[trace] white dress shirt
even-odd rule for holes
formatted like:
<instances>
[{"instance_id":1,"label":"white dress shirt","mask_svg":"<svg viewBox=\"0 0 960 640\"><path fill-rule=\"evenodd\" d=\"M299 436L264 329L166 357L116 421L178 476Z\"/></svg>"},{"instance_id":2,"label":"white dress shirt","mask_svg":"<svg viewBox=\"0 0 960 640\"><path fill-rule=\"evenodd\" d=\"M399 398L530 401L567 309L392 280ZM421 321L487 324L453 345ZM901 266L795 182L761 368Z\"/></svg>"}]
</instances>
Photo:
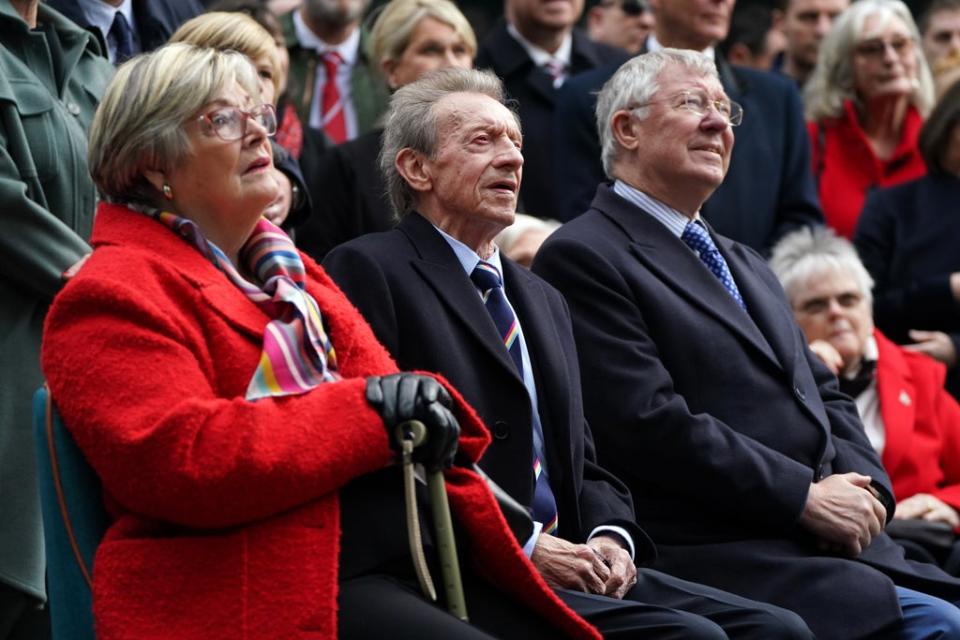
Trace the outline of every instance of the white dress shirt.
<instances>
[{"instance_id":1,"label":"white dress shirt","mask_svg":"<svg viewBox=\"0 0 960 640\"><path fill-rule=\"evenodd\" d=\"M100 30L107 45L108 51L108 58L111 63L116 63L117 43L108 36L114 21L116 13L122 13L130 27L134 43L134 52L139 51L140 47L132 5L132 0L123 0L119 7L115 7L101 0L77 0L88 24Z\"/></svg>"},{"instance_id":2,"label":"white dress shirt","mask_svg":"<svg viewBox=\"0 0 960 640\"><path fill-rule=\"evenodd\" d=\"M554 82L554 87L559 88L570 75L572 44L572 35L568 31L556 52L552 54L527 40L512 24L508 23L507 28L508 33L522 46L537 67L544 68L547 64L552 62L560 65L564 70L563 75Z\"/></svg>"},{"instance_id":3,"label":"white dress shirt","mask_svg":"<svg viewBox=\"0 0 960 640\"><path fill-rule=\"evenodd\" d=\"M523 369L523 381L530 398L534 445L539 452L545 452L544 438L538 410L538 400L530 355L525 340L520 320L508 298L507 302L517 319L518 339L520 343ZM469 278L481 259L472 249L454 237L435 227L453 250ZM595 528L588 536L588 540L604 533L615 533L626 542L632 560L635 555L634 542L628 532L621 527L610 525L602 525ZM523 546L523 550L529 558L532 554L537 541L544 523L534 522L534 530L531 536ZM503 274L502 265L498 248L494 246L494 253L483 261L496 267L503 279L504 293L506 299L506 281ZM549 478L549 472L546 459L541 459L542 472ZM558 520L561 527L563 526L563 518L561 513ZM531 465L530 474L534 473ZM483 296L478 289L478 295Z\"/></svg>"},{"instance_id":4,"label":"white dress shirt","mask_svg":"<svg viewBox=\"0 0 960 640\"><path fill-rule=\"evenodd\" d=\"M342 61L337 70L336 84L339 91L345 117L347 141L355 138L359 132L358 120L352 97L352 72L359 59L360 29L356 28L345 41L337 45L328 44L313 33L303 20L301 14L299 10L293 12L293 20L296 37L302 48L315 50L318 56L331 51L338 53ZM327 79L326 69L322 61L318 60L316 68L316 75L309 117L309 127L322 131L322 92Z\"/></svg>"}]
</instances>

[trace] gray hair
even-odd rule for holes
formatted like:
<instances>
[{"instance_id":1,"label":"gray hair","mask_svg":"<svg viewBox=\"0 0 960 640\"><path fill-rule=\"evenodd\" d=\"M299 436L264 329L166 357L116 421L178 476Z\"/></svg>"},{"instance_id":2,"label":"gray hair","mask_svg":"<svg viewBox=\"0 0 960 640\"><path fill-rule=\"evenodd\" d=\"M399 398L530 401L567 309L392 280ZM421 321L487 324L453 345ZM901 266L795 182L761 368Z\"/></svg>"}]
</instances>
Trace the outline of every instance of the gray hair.
<instances>
[{"instance_id":1,"label":"gray hair","mask_svg":"<svg viewBox=\"0 0 960 640\"><path fill-rule=\"evenodd\" d=\"M146 170L168 172L182 161L192 149L183 125L194 117L226 87L235 81L253 97L258 97L260 91L256 71L245 55L232 51L219 51L183 43L165 45L151 53L137 56L121 66L116 72L101 101L91 126L88 158L90 173L101 192L110 200L149 204L158 200L157 190L143 177Z\"/></svg>"},{"instance_id":2,"label":"gray hair","mask_svg":"<svg viewBox=\"0 0 960 640\"><path fill-rule=\"evenodd\" d=\"M881 19L881 29L894 19L899 20L906 28L913 43L913 52L916 57L916 82L911 98L912 103L925 118L934 105L934 86L932 76L921 47L919 32L908 7L899 0L857 0L838 16L820 46L816 65L804 90L805 117L811 121L842 116L844 100L859 101L854 85L853 56L855 48L863 34L864 24L868 18L876 16Z\"/></svg>"},{"instance_id":3,"label":"gray hair","mask_svg":"<svg viewBox=\"0 0 960 640\"><path fill-rule=\"evenodd\" d=\"M704 54L690 50L666 48L636 56L624 63L603 87L597 97L596 114L598 131L602 149L601 157L605 173L612 178L613 165L619 150L611 128L612 117L619 111L633 109L639 118L646 118L649 111L645 107L654 97L659 89L658 79L663 69L669 64L676 65L705 77L718 78L715 63Z\"/></svg>"},{"instance_id":4,"label":"gray hair","mask_svg":"<svg viewBox=\"0 0 960 640\"><path fill-rule=\"evenodd\" d=\"M868 304L872 304L872 290L874 282L861 261L854 246L847 239L837 236L833 230L825 227L803 228L784 236L774 247L769 263L772 270L780 281L792 305L811 278L831 271L851 274L855 278L857 285Z\"/></svg>"},{"instance_id":5,"label":"gray hair","mask_svg":"<svg viewBox=\"0 0 960 640\"><path fill-rule=\"evenodd\" d=\"M379 165L384 178L388 196L396 217L402 217L415 209L415 193L400 174L396 166L397 155L404 149L410 149L429 158L433 157L437 149L438 117L436 104L446 96L458 93L470 93L488 96L510 109L519 130L520 122L515 111L507 104L502 82L493 72L448 68L429 73L417 80L400 88L393 94L385 120L382 148L379 157Z\"/></svg>"}]
</instances>

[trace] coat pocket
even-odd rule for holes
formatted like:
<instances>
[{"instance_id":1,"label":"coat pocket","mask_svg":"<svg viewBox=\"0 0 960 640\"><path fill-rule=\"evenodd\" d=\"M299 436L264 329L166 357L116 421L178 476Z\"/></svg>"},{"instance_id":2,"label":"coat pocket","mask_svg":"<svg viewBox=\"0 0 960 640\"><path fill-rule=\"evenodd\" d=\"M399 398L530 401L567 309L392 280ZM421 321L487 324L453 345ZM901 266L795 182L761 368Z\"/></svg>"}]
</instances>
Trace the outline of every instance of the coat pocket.
<instances>
[{"instance_id":1,"label":"coat pocket","mask_svg":"<svg viewBox=\"0 0 960 640\"><path fill-rule=\"evenodd\" d=\"M14 91L15 107L19 117L21 130L9 132L10 137L18 137L24 142L20 153L13 158L24 180L37 176L42 182L56 175L58 170L56 150L56 131L54 125L56 99L40 83L24 82L11 79L10 83Z\"/></svg>"}]
</instances>

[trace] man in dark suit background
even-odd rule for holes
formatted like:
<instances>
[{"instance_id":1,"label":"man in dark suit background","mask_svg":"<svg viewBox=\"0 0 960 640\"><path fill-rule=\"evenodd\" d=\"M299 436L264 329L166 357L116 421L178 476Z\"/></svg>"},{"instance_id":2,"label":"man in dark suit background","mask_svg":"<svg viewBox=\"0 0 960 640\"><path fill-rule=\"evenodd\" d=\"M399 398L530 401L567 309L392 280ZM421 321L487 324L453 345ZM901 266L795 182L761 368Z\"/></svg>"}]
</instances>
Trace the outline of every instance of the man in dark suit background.
<instances>
[{"instance_id":1,"label":"man in dark suit background","mask_svg":"<svg viewBox=\"0 0 960 640\"><path fill-rule=\"evenodd\" d=\"M402 217L396 229L355 239L331 251L323 264L373 327L375 333L401 366L441 373L461 392L491 430L494 440L480 462L483 469L521 504L531 509L538 526L524 547L534 564L562 599L610 638L642 633L654 638L807 638L810 631L791 613L634 566L656 555L652 544L635 522L630 497L620 481L596 464L591 433L583 415L578 364L566 305L554 289L498 253L492 238L513 222L522 166L519 122L505 106L501 83L489 72L449 70L422 79L396 91L388 113L381 166L394 208Z\"/></svg>"},{"instance_id":2,"label":"man in dark suit background","mask_svg":"<svg viewBox=\"0 0 960 640\"><path fill-rule=\"evenodd\" d=\"M559 205L554 184L554 105L558 88L573 74L609 64L618 65L628 58L627 53L620 49L591 41L585 32L574 26L583 12L584 0L504 0L505 21L496 26L480 44L476 61L477 68L490 68L502 79L509 97L517 101L524 135L525 178L521 189L519 210L541 218L559 218Z\"/></svg>"},{"instance_id":3,"label":"man in dark suit background","mask_svg":"<svg viewBox=\"0 0 960 640\"><path fill-rule=\"evenodd\" d=\"M148 52L164 44L181 24L203 12L203 6L196 0L46 0L47 4L97 36L111 63L119 64L137 53Z\"/></svg>"},{"instance_id":4,"label":"man in dark suit background","mask_svg":"<svg viewBox=\"0 0 960 640\"><path fill-rule=\"evenodd\" d=\"M374 63L367 55L367 35L360 23L370 4L370 0L304 0L300 7L280 17L290 58L287 93L303 124L316 134L322 132L321 141L309 134L310 144L317 144L321 153L326 143L339 144L372 129L385 108L388 97L387 88Z\"/></svg>"},{"instance_id":5,"label":"man in dark suit background","mask_svg":"<svg viewBox=\"0 0 960 640\"><path fill-rule=\"evenodd\" d=\"M653 34L647 41L644 52L669 47L699 51L715 60L726 95L741 104L749 117L744 121L727 178L703 207L703 215L719 232L762 252L770 248L780 236L803 225L823 224L811 169L810 151L799 94L791 81L778 75L729 65L714 47L726 37L735 0L651 0L657 17ZM596 94L616 70L617 66L606 66L570 79L558 93L555 124L556 146L554 173L561 220L569 220L586 210L598 184L605 180L594 113Z\"/></svg>"},{"instance_id":6,"label":"man in dark suit background","mask_svg":"<svg viewBox=\"0 0 960 640\"><path fill-rule=\"evenodd\" d=\"M882 530L894 507L890 483L864 433L852 401L838 391L834 377L808 350L777 280L757 253L713 232L700 216L701 205L721 183L728 168L734 139L731 126L750 116L728 100L712 62L693 51L666 49L631 59L615 75L598 97L598 122L603 123L604 164L615 185L601 185L589 210L554 233L540 249L533 270L562 291L570 306L581 365L586 414L595 430L600 458L630 486L638 517L657 542L661 567L672 574L789 608L801 615L819 639L960 637L960 583L931 565L912 564Z\"/></svg>"}]
</instances>

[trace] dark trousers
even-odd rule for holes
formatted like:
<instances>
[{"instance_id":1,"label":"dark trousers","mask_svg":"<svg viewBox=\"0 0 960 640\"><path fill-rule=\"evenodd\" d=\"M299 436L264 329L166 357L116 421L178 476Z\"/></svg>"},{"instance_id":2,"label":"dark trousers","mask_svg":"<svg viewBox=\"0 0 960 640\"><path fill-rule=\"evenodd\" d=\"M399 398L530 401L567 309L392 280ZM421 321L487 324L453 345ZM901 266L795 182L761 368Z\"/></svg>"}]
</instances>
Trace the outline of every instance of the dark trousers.
<instances>
[{"instance_id":1,"label":"dark trousers","mask_svg":"<svg viewBox=\"0 0 960 640\"><path fill-rule=\"evenodd\" d=\"M0 640L48 640L51 634L48 610L36 599L20 591L0 583Z\"/></svg>"},{"instance_id":2,"label":"dark trousers","mask_svg":"<svg viewBox=\"0 0 960 640\"><path fill-rule=\"evenodd\" d=\"M606 638L655 638L661 640L723 640L727 639L786 640L809 640L812 635L800 618L791 612L649 570L640 570L638 583L623 600L564 590L557 591L560 598L577 613L596 626ZM525 640L555 638L557 634L548 624L492 586L472 576L465 576L464 582L470 625L460 622L440 607L425 600L414 581L383 574L371 574L341 582L339 598L339 639L372 639L413 640L428 637L485 640L492 638Z\"/></svg>"}]
</instances>

